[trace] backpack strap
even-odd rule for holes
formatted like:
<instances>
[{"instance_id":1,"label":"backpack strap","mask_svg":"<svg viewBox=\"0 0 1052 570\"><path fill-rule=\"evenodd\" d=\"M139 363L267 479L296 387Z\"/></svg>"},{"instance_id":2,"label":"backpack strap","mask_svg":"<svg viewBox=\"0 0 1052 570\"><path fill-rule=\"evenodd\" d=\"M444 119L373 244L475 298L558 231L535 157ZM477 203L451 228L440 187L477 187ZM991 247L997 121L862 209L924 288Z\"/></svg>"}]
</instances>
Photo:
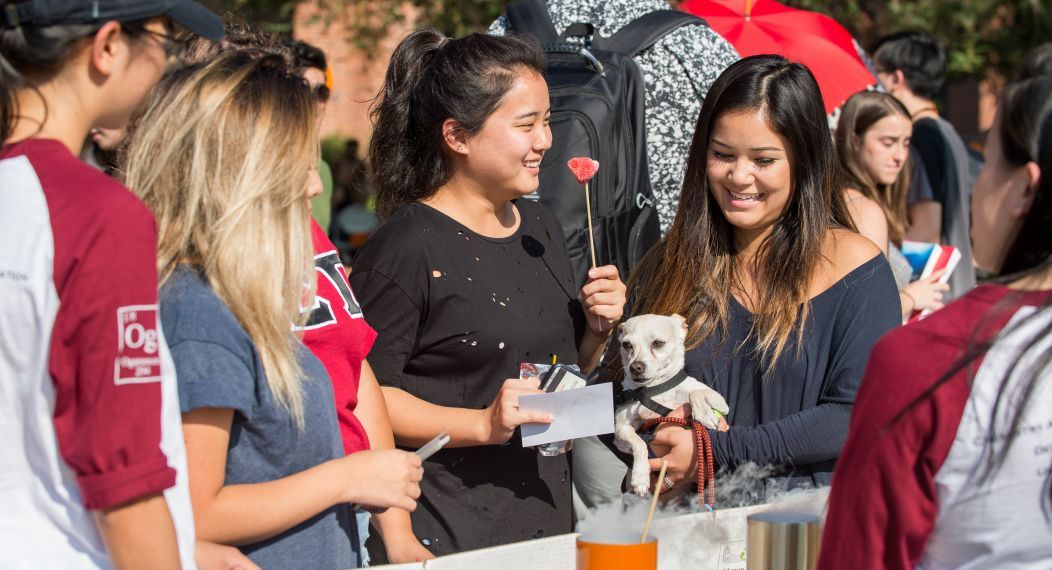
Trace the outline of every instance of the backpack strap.
<instances>
[{"instance_id":1,"label":"backpack strap","mask_svg":"<svg viewBox=\"0 0 1052 570\"><path fill-rule=\"evenodd\" d=\"M507 5L506 12L511 31L533 35L543 46L557 43L559 36L548 12L545 0L517 0Z\"/></svg>"},{"instance_id":2,"label":"backpack strap","mask_svg":"<svg viewBox=\"0 0 1052 570\"><path fill-rule=\"evenodd\" d=\"M611 36L602 42L602 49L619 53L632 57L649 48L656 42L669 33L683 26L693 24L707 26L707 22L698 16L677 10L657 10L646 14L634 20Z\"/></svg>"}]
</instances>

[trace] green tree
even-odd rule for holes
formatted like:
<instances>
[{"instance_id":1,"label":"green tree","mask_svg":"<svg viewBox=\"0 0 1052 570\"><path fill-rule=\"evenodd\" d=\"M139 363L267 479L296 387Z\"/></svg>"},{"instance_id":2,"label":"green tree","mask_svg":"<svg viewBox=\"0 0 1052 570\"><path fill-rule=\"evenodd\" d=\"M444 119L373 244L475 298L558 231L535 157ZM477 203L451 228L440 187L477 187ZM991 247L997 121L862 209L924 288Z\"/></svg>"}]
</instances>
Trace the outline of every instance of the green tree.
<instances>
[{"instance_id":1,"label":"green tree","mask_svg":"<svg viewBox=\"0 0 1052 570\"><path fill-rule=\"evenodd\" d=\"M351 40L356 46L368 52L373 51L392 25L405 21L407 5L419 11L420 24L433 26L451 37L459 37L475 31L482 31L503 12L507 0L376 0L315 0L320 8L320 18L327 21L335 21L336 17L349 11L351 15L349 27ZM293 10L298 2L293 0L206 0L206 4L217 11L237 13L247 20L264 24L270 29L283 32L291 30L291 21Z\"/></svg>"},{"instance_id":2,"label":"green tree","mask_svg":"<svg viewBox=\"0 0 1052 570\"><path fill-rule=\"evenodd\" d=\"M867 48L880 36L907 29L928 30L948 46L950 75L955 77L979 75L991 69L1010 77L1030 48L1052 39L1052 0L782 0L790 6L827 13L846 27ZM481 30L504 11L507 0L318 0L323 18L330 18L350 8L354 16L350 29L353 42L368 52L376 47L390 26L406 19L404 7L408 5L420 11L420 23L433 26L454 37ZM272 29L287 30L296 0L210 0L213 7L238 10L248 20L267 22Z\"/></svg>"},{"instance_id":3,"label":"green tree","mask_svg":"<svg viewBox=\"0 0 1052 570\"><path fill-rule=\"evenodd\" d=\"M955 77L980 75L988 71L995 71L1004 76L1011 76L1028 50L1052 39L1052 2L1043 0L784 0L789 5L828 14L842 24L868 49L882 35L910 29L928 31L944 42L948 50L948 72Z\"/></svg>"}]
</instances>

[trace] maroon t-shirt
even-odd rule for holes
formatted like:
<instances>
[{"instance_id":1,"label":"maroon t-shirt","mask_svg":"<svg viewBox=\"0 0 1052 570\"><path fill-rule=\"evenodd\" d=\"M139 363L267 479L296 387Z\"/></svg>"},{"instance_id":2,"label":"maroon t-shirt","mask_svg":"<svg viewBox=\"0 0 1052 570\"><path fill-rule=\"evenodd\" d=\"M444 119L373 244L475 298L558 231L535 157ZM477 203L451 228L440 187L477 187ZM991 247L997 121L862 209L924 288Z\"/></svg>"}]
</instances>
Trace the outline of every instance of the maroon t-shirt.
<instances>
[{"instance_id":1,"label":"maroon t-shirt","mask_svg":"<svg viewBox=\"0 0 1052 570\"><path fill-rule=\"evenodd\" d=\"M48 377L49 384L40 395L53 406L48 410L25 408L18 413L50 413L60 455L76 476L84 508L105 509L171 487L176 477L161 449L161 360L158 352L157 323L156 232L153 216L132 193L115 181L83 164L58 141L33 139L0 148L5 174L0 185L0 203L12 218L0 225L0 238L5 242L0 269L0 320L6 321L0 339L0 352L4 381L27 386ZM38 349L46 352L46 369L32 358ZM4 414L17 413L4 405Z\"/></svg>"},{"instance_id":2,"label":"maroon t-shirt","mask_svg":"<svg viewBox=\"0 0 1052 570\"><path fill-rule=\"evenodd\" d=\"M818 567L822 569L914 569L921 563L939 537L939 516L943 510L960 507L960 501L945 505L942 500L959 495L959 481L946 478L944 472L982 463L983 444L961 430L962 418L982 419L993 414L975 394L1005 372L985 366L993 350L950 378L897 421L893 418L931 387L976 344L993 339L1022 307L1043 305L1052 295L1052 291L1023 292L990 285L978 288L924 320L891 331L875 345L852 414L849 434L835 471ZM979 530L986 521L973 520L971 530L956 537L957 542L980 546L974 558L1012 548L1011 537L1000 541L1000 545L981 545L990 535ZM1038 507L1038 491L1033 500L1015 507L1020 516ZM998 499L980 492L970 499L975 503ZM946 559L945 552L935 552L936 558ZM1028 531L1047 533L1047 528ZM958 567L956 563L937 567ZM1001 567L996 562L985 567Z\"/></svg>"}]
</instances>

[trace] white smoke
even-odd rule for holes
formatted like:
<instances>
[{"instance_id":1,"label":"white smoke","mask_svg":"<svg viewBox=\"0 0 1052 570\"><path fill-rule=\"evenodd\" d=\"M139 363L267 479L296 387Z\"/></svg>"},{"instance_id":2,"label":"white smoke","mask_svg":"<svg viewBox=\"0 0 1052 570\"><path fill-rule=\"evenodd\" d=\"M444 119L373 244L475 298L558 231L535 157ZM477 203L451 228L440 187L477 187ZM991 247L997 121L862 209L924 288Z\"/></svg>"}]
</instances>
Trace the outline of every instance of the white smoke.
<instances>
[{"instance_id":1,"label":"white smoke","mask_svg":"<svg viewBox=\"0 0 1052 570\"><path fill-rule=\"evenodd\" d=\"M648 534L658 539L660 569L707 568L715 556L730 556L736 559L739 552L744 553L746 517L756 510L778 510L790 508L821 515L824 505L824 492L800 487L789 491L771 484L767 479L775 469L747 463L731 473L721 473L716 480L717 496L716 509L713 513L698 505L695 494L678 497L658 505ZM577 531L585 535L618 535L641 538L651 497L642 497L629 493L621 501L601 505L589 511L577 524ZM721 568L745 568L743 560L739 564L721 565ZM761 509L738 509L738 507L758 505L763 497Z\"/></svg>"}]
</instances>

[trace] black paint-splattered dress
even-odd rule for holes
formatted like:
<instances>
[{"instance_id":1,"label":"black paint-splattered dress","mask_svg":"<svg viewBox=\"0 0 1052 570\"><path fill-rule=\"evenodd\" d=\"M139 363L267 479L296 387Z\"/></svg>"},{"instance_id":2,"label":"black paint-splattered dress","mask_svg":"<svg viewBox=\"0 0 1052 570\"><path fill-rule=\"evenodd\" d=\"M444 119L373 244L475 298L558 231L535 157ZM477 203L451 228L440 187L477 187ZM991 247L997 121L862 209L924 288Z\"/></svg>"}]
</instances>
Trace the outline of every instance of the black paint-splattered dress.
<instances>
[{"instance_id":1,"label":"black paint-splattered dress","mask_svg":"<svg viewBox=\"0 0 1052 570\"><path fill-rule=\"evenodd\" d=\"M558 222L542 206L523 199L517 205L523 222L512 237L497 239L481 236L431 207L419 204L405 205L370 238L355 260L350 279L368 322L379 334L368 359L381 385L396 387L429 402L444 406L480 409L489 406L505 379L518 377L519 362L550 362L552 353L562 362L577 363L577 343L585 325ZM572 526L571 481L567 456L542 457L532 448L523 448L517 435L506 445L442 450L426 462L421 501L412 518L415 534L429 550L439 555L571 532Z\"/></svg>"}]
</instances>

